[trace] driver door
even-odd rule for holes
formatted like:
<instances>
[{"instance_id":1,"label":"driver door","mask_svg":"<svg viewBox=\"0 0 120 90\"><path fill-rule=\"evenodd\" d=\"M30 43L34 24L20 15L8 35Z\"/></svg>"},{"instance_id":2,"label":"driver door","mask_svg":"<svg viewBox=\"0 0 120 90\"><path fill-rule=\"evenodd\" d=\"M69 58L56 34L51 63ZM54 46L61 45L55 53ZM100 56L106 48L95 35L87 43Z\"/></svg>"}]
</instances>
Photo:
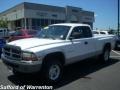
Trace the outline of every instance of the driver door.
<instances>
[{"instance_id":1,"label":"driver door","mask_svg":"<svg viewBox=\"0 0 120 90\"><path fill-rule=\"evenodd\" d=\"M69 59L67 60L69 64L70 63L85 59L90 56L89 55L89 54L92 55L89 53L93 53L91 51L92 49L94 52L94 48L95 48L93 44L94 44L92 40L94 40L92 38L92 34L90 33L91 31L87 34L89 35L86 35L87 31L86 33L85 28L82 27L84 26L80 26L73 28L73 29L72 33L71 31L70 40L71 38L69 46L67 46L68 55L67 55Z\"/></svg>"}]
</instances>

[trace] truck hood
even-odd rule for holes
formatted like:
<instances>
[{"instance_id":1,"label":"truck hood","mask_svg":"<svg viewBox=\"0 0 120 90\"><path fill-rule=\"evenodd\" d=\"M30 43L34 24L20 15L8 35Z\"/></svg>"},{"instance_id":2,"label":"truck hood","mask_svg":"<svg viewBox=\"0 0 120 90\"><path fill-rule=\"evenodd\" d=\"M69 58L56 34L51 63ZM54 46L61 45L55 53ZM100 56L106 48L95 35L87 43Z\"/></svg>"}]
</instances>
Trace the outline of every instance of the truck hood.
<instances>
[{"instance_id":1,"label":"truck hood","mask_svg":"<svg viewBox=\"0 0 120 90\"><path fill-rule=\"evenodd\" d=\"M62 40L57 40L47 39L33 38L26 38L28 39L24 39L13 41L7 44L21 47L22 50L27 49L34 48L35 47L48 45L60 43Z\"/></svg>"}]
</instances>

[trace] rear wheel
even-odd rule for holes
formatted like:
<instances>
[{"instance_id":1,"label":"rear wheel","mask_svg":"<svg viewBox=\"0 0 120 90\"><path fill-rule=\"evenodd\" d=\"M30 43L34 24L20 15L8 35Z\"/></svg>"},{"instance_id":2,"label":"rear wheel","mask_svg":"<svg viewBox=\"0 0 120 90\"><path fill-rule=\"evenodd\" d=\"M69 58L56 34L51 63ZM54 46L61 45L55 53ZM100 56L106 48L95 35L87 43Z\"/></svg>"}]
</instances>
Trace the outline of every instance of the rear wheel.
<instances>
[{"instance_id":1,"label":"rear wheel","mask_svg":"<svg viewBox=\"0 0 120 90\"><path fill-rule=\"evenodd\" d=\"M115 44L115 48L113 49L118 50L119 50L119 42L116 42Z\"/></svg>"},{"instance_id":2,"label":"rear wheel","mask_svg":"<svg viewBox=\"0 0 120 90\"><path fill-rule=\"evenodd\" d=\"M101 61L104 62L108 62L110 59L110 48L109 47L105 47L102 54L100 56Z\"/></svg>"}]
</instances>

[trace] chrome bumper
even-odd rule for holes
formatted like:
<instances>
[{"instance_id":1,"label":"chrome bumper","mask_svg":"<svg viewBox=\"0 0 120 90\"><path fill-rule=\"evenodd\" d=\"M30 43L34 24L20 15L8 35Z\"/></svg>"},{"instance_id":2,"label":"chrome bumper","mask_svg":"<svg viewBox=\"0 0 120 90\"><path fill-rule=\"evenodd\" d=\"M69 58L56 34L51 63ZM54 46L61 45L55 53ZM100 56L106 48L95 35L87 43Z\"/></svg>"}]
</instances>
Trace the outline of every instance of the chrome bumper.
<instances>
[{"instance_id":1,"label":"chrome bumper","mask_svg":"<svg viewBox=\"0 0 120 90\"><path fill-rule=\"evenodd\" d=\"M7 58L2 54L1 58L4 64L8 66L9 67L10 67L14 70L18 71L22 73L32 73L39 72L41 69L42 64L42 60L36 61L30 61L16 60L12 60L8 58Z\"/></svg>"}]
</instances>

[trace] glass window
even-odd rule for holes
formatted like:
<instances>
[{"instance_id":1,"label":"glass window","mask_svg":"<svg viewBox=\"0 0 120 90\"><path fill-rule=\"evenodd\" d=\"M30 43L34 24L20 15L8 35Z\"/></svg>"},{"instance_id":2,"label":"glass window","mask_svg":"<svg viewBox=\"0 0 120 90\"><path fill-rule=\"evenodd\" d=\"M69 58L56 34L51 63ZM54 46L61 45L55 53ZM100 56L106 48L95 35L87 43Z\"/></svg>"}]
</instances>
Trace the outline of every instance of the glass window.
<instances>
[{"instance_id":1,"label":"glass window","mask_svg":"<svg viewBox=\"0 0 120 90\"><path fill-rule=\"evenodd\" d=\"M45 19L44 22L44 26L47 26L48 24L48 19Z\"/></svg>"},{"instance_id":2,"label":"glass window","mask_svg":"<svg viewBox=\"0 0 120 90\"><path fill-rule=\"evenodd\" d=\"M0 32L3 32L3 30L0 30Z\"/></svg>"},{"instance_id":3,"label":"glass window","mask_svg":"<svg viewBox=\"0 0 120 90\"><path fill-rule=\"evenodd\" d=\"M78 39L83 37L83 30L79 27L75 27L72 32L70 37L72 37L74 39Z\"/></svg>"},{"instance_id":4,"label":"glass window","mask_svg":"<svg viewBox=\"0 0 120 90\"><path fill-rule=\"evenodd\" d=\"M32 19L32 26L35 26L36 24L36 19Z\"/></svg>"},{"instance_id":5,"label":"glass window","mask_svg":"<svg viewBox=\"0 0 120 90\"><path fill-rule=\"evenodd\" d=\"M104 32L100 32L100 34L107 34Z\"/></svg>"},{"instance_id":6,"label":"glass window","mask_svg":"<svg viewBox=\"0 0 120 90\"><path fill-rule=\"evenodd\" d=\"M55 20L51 20L51 24L54 24L55 22Z\"/></svg>"},{"instance_id":7,"label":"glass window","mask_svg":"<svg viewBox=\"0 0 120 90\"><path fill-rule=\"evenodd\" d=\"M41 26L44 26L44 19L41 19Z\"/></svg>"},{"instance_id":8,"label":"glass window","mask_svg":"<svg viewBox=\"0 0 120 90\"><path fill-rule=\"evenodd\" d=\"M92 37L92 32L90 28L86 26L85 26L83 27L82 27L84 34L84 36L85 38Z\"/></svg>"},{"instance_id":9,"label":"glass window","mask_svg":"<svg viewBox=\"0 0 120 90\"><path fill-rule=\"evenodd\" d=\"M37 26L40 26L40 19L37 19Z\"/></svg>"},{"instance_id":10,"label":"glass window","mask_svg":"<svg viewBox=\"0 0 120 90\"><path fill-rule=\"evenodd\" d=\"M72 13L73 12L77 13L78 11L79 10L72 9Z\"/></svg>"},{"instance_id":11,"label":"glass window","mask_svg":"<svg viewBox=\"0 0 120 90\"><path fill-rule=\"evenodd\" d=\"M66 37L69 31L70 27L71 26L65 26L59 25L61 26L57 25L53 25L55 26L49 26L45 28L38 33L36 37L43 38L57 39L66 39Z\"/></svg>"},{"instance_id":12,"label":"glass window","mask_svg":"<svg viewBox=\"0 0 120 90\"><path fill-rule=\"evenodd\" d=\"M58 15L54 14L51 16L57 18L57 16Z\"/></svg>"},{"instance_id":13,"label":"glass window","mask_svg":"<svg viewBox=\"0 0 120 90\"><path fill-rule=\"evenodd\" d=\"M72 37L74 39L85 38L92 37L92 33L89 27L83 26L85 27L81 26L82 27L78 26L80 27L75 27L72 32L70 37Z\"/></svg>"}]
</instances>

